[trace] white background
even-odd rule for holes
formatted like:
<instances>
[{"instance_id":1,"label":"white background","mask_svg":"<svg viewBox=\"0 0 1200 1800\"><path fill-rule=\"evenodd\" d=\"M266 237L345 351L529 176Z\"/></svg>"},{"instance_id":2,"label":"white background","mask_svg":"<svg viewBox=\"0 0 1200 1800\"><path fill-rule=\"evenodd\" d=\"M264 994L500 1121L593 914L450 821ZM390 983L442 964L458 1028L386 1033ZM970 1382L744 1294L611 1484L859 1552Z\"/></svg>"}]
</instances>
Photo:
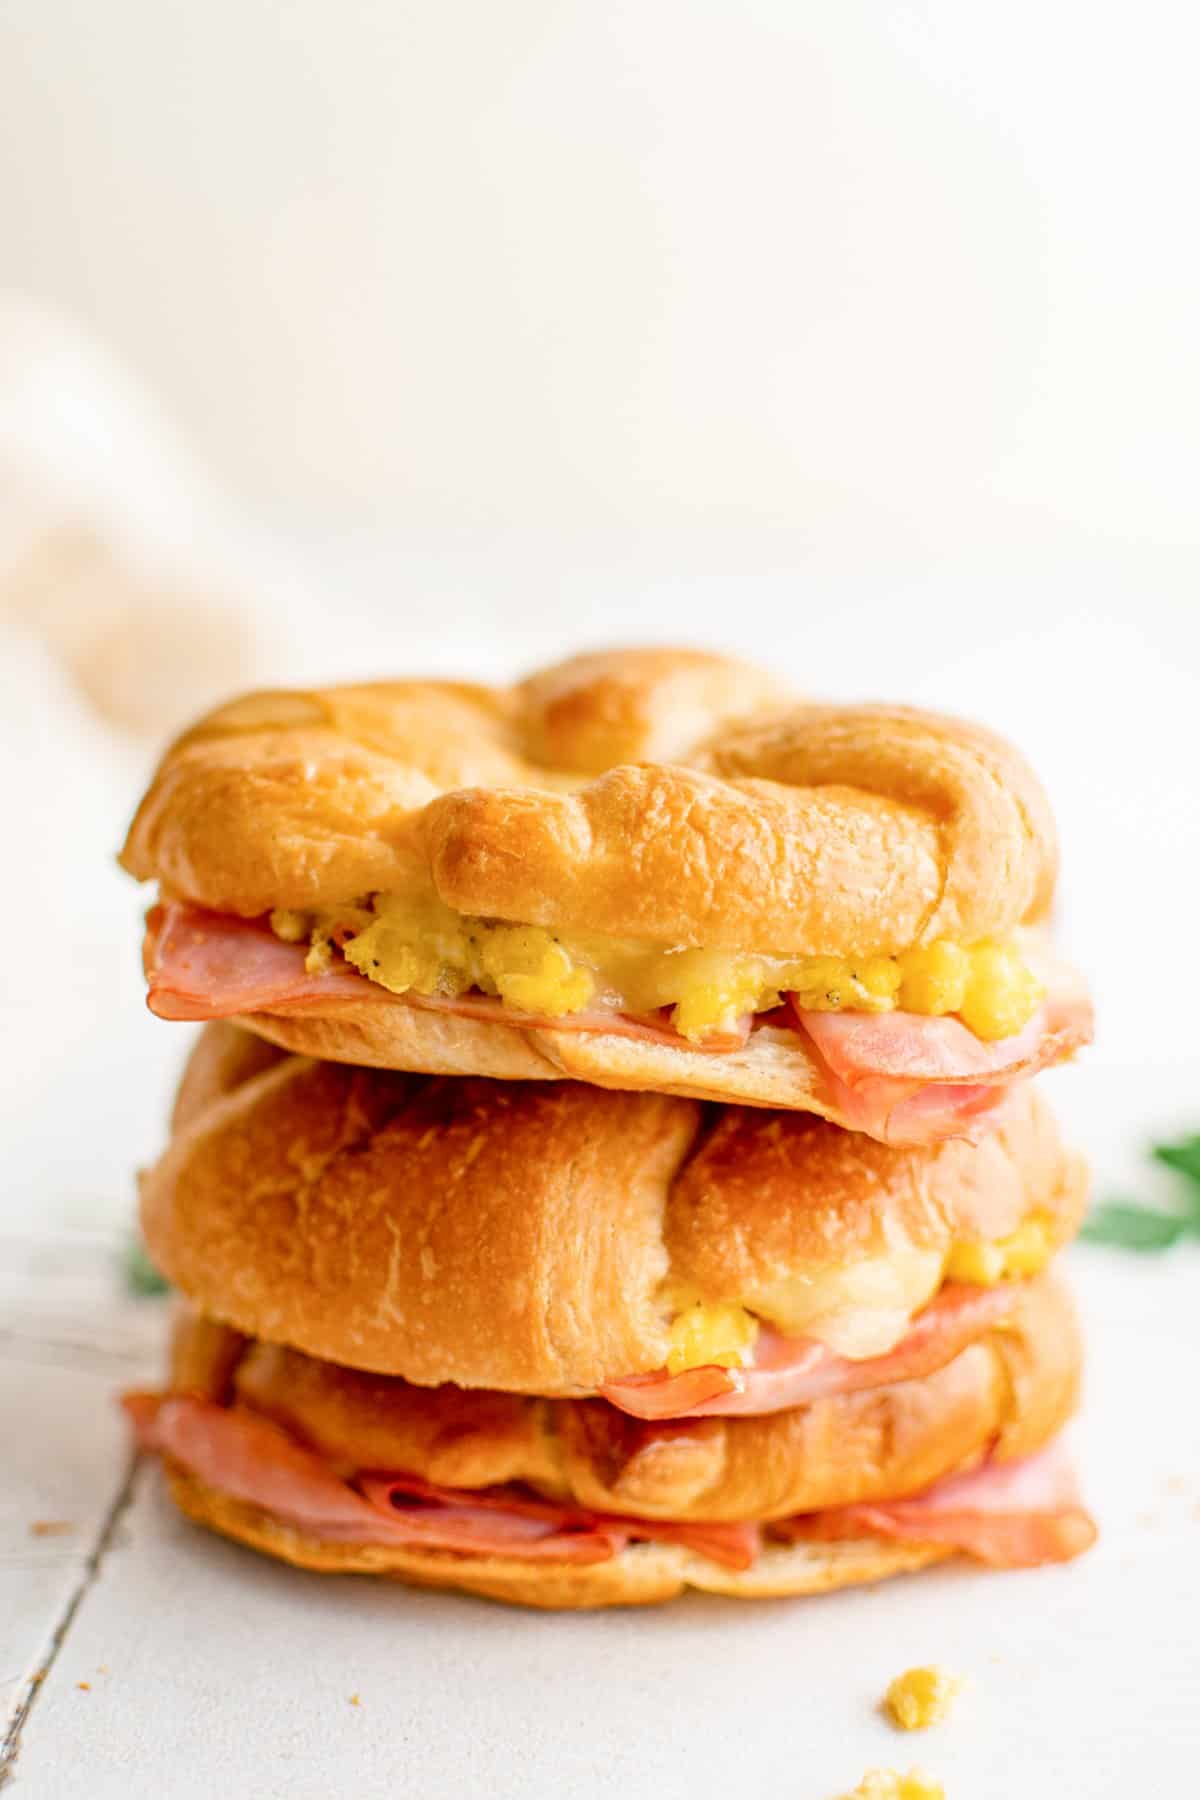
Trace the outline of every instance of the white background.
<instances>
[{"instance_id":1,"label":"white background","mask_svg":"<svg viewBox=\"0 0 1200 1800\"><path fill-rule=\"evenodd\" d=\"M1064 834L1060 935L1094 980L1101 1032L1094 1051L1050 1086L1102 1189L1155 1193L1144 1141L1200 1122L1196 895L1200 888L1200 590L1196 20L1186 7L953 3L480 0L289 0L4 0L0 5L0 286L58 310L81 359L0 357L0 527L15 444L122 525L201 565L220 536L223 593L262 634L241 680L429 670L505 677L585 643L690 639L762 658L817 695L899 697L981 716L1021 742L1049 785ZM118 1300L111 1263L188 1034L144 1015L136 956L139 897L110 864L154 747L96 721L29 619L0 642L3 789L0 1113L8 1177L0 1222L0 1363L9 1472L0 1495L4 1700L41 1664L73 1594L81 1603L27 1728L17 1771L29 1795L455 1793L699 1796L748 1780L758 1793L821 1800L874 1762L922 1760L948 1778L950 1800L1097 1800L1185 1789L1195 1772L1200 1454L1187 1382L1196 1357L1196 1251L1148 1262L1075 1252L1095 1348L1083 1452L1104 1546L1073 1570L1004 1580L951 1573L800 1608L687 1604L671 1614L553 1622L386 1590L306 1582L184 1530L142 1484L96 1569L87 1563L125 1478L110 1389L151 1365L159 1326ZM974 1695L945 1735L896 1747L870 1709L887 1677L926 1656L975 1676ZM193 690L168 657L146 679L167 722ZM125 414L93 340L150 396ZM30 1518L74 1517L77 1535L30 1546ZM145 622L125 647L134 675L147 663ZM156 408L196 462L152 424Z\"/></svg>"},{"instance_id":2,"label":"white background","mask_svg":"<svg viewBox=\"0 0 1200 1800\"><path fill-rule=\"evenodd\" d=\"M222 477L255 499L389 522L787 526L819 546L990 547L1081 531L1105 543L1195 552L1200 241L1194 228L1199 30L1194 9L1159 0L1131 9L1081 0L814 5L803 0L505 0L342 0L206 0L8 0L0 10L0 280L78 315L139 369Z\"/></svg>"}]
</instances>

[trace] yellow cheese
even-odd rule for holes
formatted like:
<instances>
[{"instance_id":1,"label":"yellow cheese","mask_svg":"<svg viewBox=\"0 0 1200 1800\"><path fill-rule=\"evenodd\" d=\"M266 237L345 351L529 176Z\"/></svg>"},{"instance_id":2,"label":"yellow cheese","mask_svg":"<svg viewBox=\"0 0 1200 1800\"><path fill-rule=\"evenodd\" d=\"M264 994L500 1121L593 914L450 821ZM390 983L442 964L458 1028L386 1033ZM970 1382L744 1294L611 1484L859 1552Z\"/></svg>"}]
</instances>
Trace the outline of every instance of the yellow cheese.
<instances>
[{"instance_id":1,"label":"yellow cheese","mask_svg":"<svg viewBox=\"0 0 1200 1800\"><path fill-rule=\"evenodd\" d=\"M281 908L270 915L271 926L284 941L299 942L307 936L329 957L334 940L342 945L347 962L390 991L455 996L473 989L499 998L516 1010L550 1017L569 1016L595 1003L636 1015L671 1009L673 1028L693 1043L736 1028L743 1018L773 1010L789 992L805 1010L884 1012L900 1008L929 1015L957 1012L981 1039L1016 1033L1034 1011L1043 993L1015 946L988 942L969 948L941 941L890 957L794 957L659 945L584 933L563 934L533 925L473 918L455 912L432 894L378 894L368 910L357 906L314 917Z\"/></svg>"},{"instance_id":2,"label":"yellow cheese","mask_svg":"<svg viewBox=\"0 0 1200 1800\"><path fill-rule=\"evenodd\" d=\"M854 1790L838 1797L838 1800L945 1800L945 1790L941 1783L922 1771L913 1768L905 1774L891 1769L875 1769L867 1772Z\"/></svg>"},{"instance_id":3,"label":"yellow cheese","mask_svg":"<svg viewBox=\"0 0 1200 1800\"><path fill-rule=\"evenodd\" d=\"M868 1258L816 1274L787 1277L741 1298L746 1306L769 1321L787 1337L814 1337L841 1355L860 1360L885 1353L905 1336L912 1317L933 1295L942 1283L943 1257L940 1252L907 1249L882 1257Z\"/></svg>"}]
</instances>

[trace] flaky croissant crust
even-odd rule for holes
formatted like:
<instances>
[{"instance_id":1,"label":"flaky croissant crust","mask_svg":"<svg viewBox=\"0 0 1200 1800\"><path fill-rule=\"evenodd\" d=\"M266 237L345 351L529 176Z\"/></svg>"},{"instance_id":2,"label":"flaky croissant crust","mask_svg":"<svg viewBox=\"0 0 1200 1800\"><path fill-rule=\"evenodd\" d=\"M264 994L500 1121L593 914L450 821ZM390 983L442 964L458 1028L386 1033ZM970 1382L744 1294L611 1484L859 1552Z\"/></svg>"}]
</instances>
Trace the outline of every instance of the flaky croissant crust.
<instances>
[{"instance_id":1,"label":"flaky croissant crust","mask_svg":"<svg viewBox=\"0 0 1200 1800\"><path fill-rule=\"evenodd\" d=\"M463 913L664 943L807 955L893 953L943 936L970 943L1045 915L1056 878L1055 828L1042 790L1022 758L997 736L961 721L899 707L789 702L771 676L724 657L679 650L627 650L580 656L507 689L418 680L247 696L209 714L169 749L132 824L121 860L130 873L216 911L256 917L276 907L315 911L383 891L430 891Z\"/></svg>"},{"instance_id":2,"label":"flaky croissant crust","mask_svg":"<svg viewBox=\"0 0 1200 1800\"><path fill-rule=\"evenodd\" d=\"M682 1546L659 1543L633 1544L605 1563L565 1566L503 1557L330 1541L208 1486L177 1465L168 1470L169 1491L177 1507L195 1523L299 1568L322 1573L374 1574L421 1588L459 1590L495 1600L547 1610L565 1610L651 1604L675 1598L689 1588L745 1599L809 1595L877 1581L943 1560L952 1553L934 1545L906 1545L874 1537L842 1542L767 1546L748 1570L734 1571Z\"/></svg>"},{"instance_id":3,"label":"flaky croissant crust","mask_svg":"<svg viewBox=\"0 0 1200 1800\"><path fill-rule=\"evenodd\" d=\"M545 1400L489 1391L416 1388L398 1379L364 1374L266 1343L249 1341L188 1312L175 1330L170 1379L171 1388L249 1407L321 1453L335 1469L400 1471L463 1490L520 1482L557 1501L630 1516L705 1522L768 1521L842 1505L902 1498L975 1465L988 1453L1005 1460L1031 1456L1061 1429L1077 1405L1082 1348L1070 1297L1052 1276L1023 1285L1003 1326L991 1326L932 1373L866 1391L831 1396L769 1416L648 1423L630 1419L601 1400Z\"/></svg>"},{"instance_id":4,"label":"flaky croissant crust","mask_svg":"<svg viewBox=\"0 0 1200 1800\"><path fill-rule=\"evenodd\" d=\"M1004 1330L988 1330L934 1374L862 1394L833 1397L771 1418L643 1425L621 1417L601 1401L547 1401L506 1394L423 1389L323 1363L239 1335L186 1309L173 1336L170 1389L244 1406L272 1419L349 1474L367 1460L463 1489L517 1481L564 1500L630 1516L723 1520L780 1518L792 1512L914 1492L991 1454L1003 1459L1032 1455L1054 1435L1077 1405L1081 1348L1070 1302L1052 1277L1029 1283ZM788 1545L767 1540L750 1570L732 1571L689 1549L655 1542L632 1545L605 1563L563 1567L507 1557L334 1542L205 1484L177 1464L168 1463L171 1496L186 1515L210 1528L305 1569L389 1575L419 1586L458 1588L504 1600L551 1608L647 1603L672 1597L688 1586L744 1598L821 1592L921 1567L950 1553L934 1545L903 1545L876 1538Z\"/></svg>"},{"instance_id":5,"label":"flaky croissant crust","mask_svg":"<svg viewBox=\"0 0 1200 1800\"><path fill-rule=\"evenodd\" d=\"M328 1360L433 1386L444 1382L538 1394L591 1393L607 1381L663 1365L669 1345L665 1281L708 1300L734 1299L787 1277L822 1274L864 1259L1007 1237L1033 1212L1044 1218L1052 1245L1075 1232L1086 1196L1083 1164L1063 1149L1051 1111L1028 1084L1014 1095L1001 1126L976 1146L958 1140L918 1149L893 1149L806 1115L737 1108L706 1109L687 1099L582 1086L430 1078L284 1057L226 1024L203 1033L182 1086L172 1145L143 1179L142 1224L153 1260L206 1313L248 1333Z\"/></svg>"}]
</instances>

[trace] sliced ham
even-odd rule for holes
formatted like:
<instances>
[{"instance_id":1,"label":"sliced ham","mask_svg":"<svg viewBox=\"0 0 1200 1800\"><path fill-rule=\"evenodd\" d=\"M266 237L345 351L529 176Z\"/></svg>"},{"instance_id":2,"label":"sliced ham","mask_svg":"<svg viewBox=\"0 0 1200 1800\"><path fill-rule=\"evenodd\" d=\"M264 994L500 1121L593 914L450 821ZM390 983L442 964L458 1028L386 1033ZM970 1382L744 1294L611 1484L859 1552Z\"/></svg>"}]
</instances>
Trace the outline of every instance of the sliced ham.
<instances>
[{"instance_id":1,"label":"sliced ham","mask_svg":"<svg viewBox=\"0 0 1200 1800\"><path fill-rule=\"evenodd\" d=\"M988 1461L971 1473L947 1479L921 1495L899 1501L858 1504L800 1517L772 1527L773 1532L796 1540L858 1538L870 1534L909 1544L930 1544L969 1555L994 1567L1017 1568L1069 1560L1089 1549L1097 1536L1095 1523L1081 1503L1076 1477L1060 1440L1032 1458L1011 1462Z\"/></svg>"},{"instance_id":2,"label":"sliced ham","mask_svg":"<svg viewBox=\"0 0 1200 1800\"><path fill-rule=\"evenodd\" d=\"M685 1039L668 1024L669 1009L664 1009L661 1019L640 1018L614 1010L597 1009L564 1015L543 1015L520 1012L498 998L474 992L455 997L427 996L411 992L402 996L390 996L419 1009L444 1012L456 1016L530 1028L612 1035L665 1045L669 1047L718 1054L745 1047L753 1023L749 1014L739 1021L736 1029L713 1033L697 1044Z\"/></svg>"},{"instance_id":3,"label":"sliced ham","mask_svg":"<svg viewBox=\"0 0 1200 1800\"><path fill-rule=\"evenodd\" d=\"M163 1453L211 1486L326 1540L564 1563L606 1561L636 1539L677 1543L735 1570L750 1568L760 1549L760 1529L755 1525L655 1521L605 1515L549 1502L509 1489L470 1491L436 1486L412 1475L362 1475L356 1488L273 1423L246 1410L226 1408L198 1396L133 1393L124 1402L143 1447ZM1089 1548L1096 1526L1080 1503L1074 1476L1059 1446L1015 1464L991 1462L906 1500L847 1506L777 1522L771 1534L793 1541L880 1537L962 1551L994 1566L1018 1567L1068 1559Z\"/></svg>"},{"instance_id":4,"label":"sliced ham","mask_svg":"<svg viewBox=\"0 0 1200 1800\"><path fill-rule=\"evenodd\" d=\"M928 1142L932 1136L971 1135L993 1123L1008 1087L1067 1057L1092 1038L1092 1009L1085 995L1065 976L1049 990L1047 998L1018 1035L986 1043L954 1016L935 1017L902 1012L873 1014L805 1011L792 1002L794 1019L818 1053L826 1076L825 1096L848 1126L898 1146Z\"/></svg>"},{"instance_id":5,"label":"sliced ham","mask_svg":"<svg viewBox=\"0 0 1200 1800\"><path fill-rule=\"evenodd\" d=\"M955 1015L932 1016L901 1011L874 1013L807 1011L794 1004L795 1017L816 1046L830 1072L851 1086L865 1079L885 1078L919 1084L938 1082L982 1084L1007 1080L1032 1068L1048 1035L1047 1008L1043 1003L1017 1035L990 1043L980 1039Z\"/></svg>"},{"instance_id":6,"label":"sliced ham","mask_svg":"<svg viewBox=\"0 0 1200 1800\"><path fill-rule=\"evenodd\" d=\"M306 946L282 941L264 924L171 902L150 910L143 954L150 1010L165 1019L199 1021L258 1011L320 1010L321 1005L359 999L367 982L344 964L318 976L305 971Z\"/></svg>"},{"instance_id":7,"label":"sliced ham","mask_svg":"<svg viewBox=\"0 0 1200 1800\"><path fill-rule=\"evenodd\" d=\"M822 1099L846 1129L858 1131L896 1148L917 1147L952 1137L974 1142L997 1124L1010 1096L1008 1085L933 1084L915 1087L911 1084L880 1078L849 1086L824 1069L820 1091Z\"/></svg>"},{"instance_id":8,"label":"sliced ham","mask_svg":"<svg viewBox=\"0 0 1200 1800\"><path fill-rule=\"evenodd\" d=\"M749 1568L760 1546L757 1526L663 1521L639 1521L560 1506L550 1502L491 1490L465 1495L462 1490L440 1487L413 1476L362 1476L361 1487L371 1501L393 1516L397 1507L404 1509L411 1501L430 1502L521 1522L522 1530L532 1538L549 1530L593 1531L613 1537L614 1552L635 1536L682 1544L731 1568Z\"/></svg>"},{"instance_id":9,"label":"sliced ham","mask_svg":"<svg viewBox=\"0 0 1200 1800\"><path fill-rule=\"evenodd\" d=\"M664 1370L628 1376L602 1386L601 1396L622 1411L642 1419L658 1419L696 1417L733 1410L733 1404L747 1393L754 1370L744 1368L729 1368L710 1364L690 1369L674 1376Z\"/></svg>"},{"instance_id":10,"label":"sliced ham","mask_svg":"<svg viewBox=\"0 0 1200 1800\"><path fill-rule=\"evenodd\" d=\"M625 1378L601 1388L603 1397L620 1410L646 1420L768 1414L811 1403L826 1396L853 1392L923 1376L944 1365L993 1322L1009 1315L1020 1290L1016 1284L1000 1284L991 1288L953 1283L945 1285L914 1319L904 1338L886 1354L858 1361L847 1359L812 1338L788 1338L769 1330L760 1331L750 1366L729 1369L710 1365L674 1376L662 1371Z\"/></svg>"},{"instance_id":11,"label":"sliced ham","mask_svg":"<svg viewBox=\"0 0 1200 1800\"><path fill-rule=\"evenodd\" d=\"M603 1007L558 1016L519 1013L498 998L472 992L458 997L394 993L340 961L324 973L310 974L306 968L307 946L280 940L264 922L210 912L178 902L155 907L148 916L144 953L149 1009L164 1019L193 1021L210 1020L254 1012L315 1012L350 1001L406 1005L466 1018L538 1028L613 1035L718 1054L745 1046L752 1021L746 1016L735 1030L714 1034L698 1046L683 1038L660 1018L637 1018Z\"/></svg>"},{"instance_id":12,"label":"sliced ham","mask_svg":"<svg viewBox=\"0 0 1200 1800\"><path fill-rule=\"evenodd\" d=\"M956 1018L897 1013L872 1014L808 1012L789 1004L757 1021L799 1029L814 1064L814 1099L843 1125L897 1146L920 1145L950 1136L975 1137L993 1125L1011 1084L1065 1057L1091 1037L1091 1006L1072 981L1052 976L1047 1001L1017 1036L986 1044ZM745 1047L754 1021L745 1016L734 1029L692 1044L672 1029L666 1013L638 1018L602 1006L561 1017L524 1013L479 992L450 996L396 995L337 960L325 974L306 971L306 946L280 940L262 920L245 920L174 902L155 907L149 915L144 955L150 1009L164 1019L206 1020L258 1012L318 1012L350 1002L409 1006L471 1019L538 1029L608 1035L718 1055Z\"/></svg>"},{"instance_id":13,"label":"sliced ham","mask_svg":"<svg viewBox=\"0 0 1200 1800\"><path fill-rule=\"evenodd\" d=\"M631 1533L622 1525L584 1512L494 1491L469 1492L433 1486L416 1476L361 1476L359 1486L382 1520L403 1525L416 1543L465 1553L508 1554L527 1560L586 1562L607 1560L627 1546Z\"/></svg>"},{"instance_id":14,"label":"sliced ham","mask_svg":"<svg viewBox=\"0 0 1200 1800\"><path fill-rule=\"evenodd\" d=\"M124 1397L142 1447L162 1452L195 1474L205 1484L334 1540L401 1543L406 1541L399 1523L382 1520L374 1508L335 1474L322 1458L300 1445L270 1421L244 1411L234 1411L193 1395L163 1396L141 1393Z\"/></svg>"},{"instance_id":15,"label":"sliced ham","mask_svg":"<svg viewBox=\"0 0 1200 1800\"><path fill-rule=\"evenodd\" d=\"M639 1520L605 1515L544 1501L506 1489L474 1491L438 1487L412 1475L363 1475L357 1488L339 1477L320 1456L296 1442L277 1425L247 1410L227 1408L198 1396L143 1393L125 1395L124 1404L144 1448L166 1454L212 1488L253 1505L326 1540L445 1550L459 1553L578 1564L608 1560L636 1539L679 1543L733 1569L749 1568L758 1552L759 1534L755 1526Z\"/></svg>"}]
</instances>

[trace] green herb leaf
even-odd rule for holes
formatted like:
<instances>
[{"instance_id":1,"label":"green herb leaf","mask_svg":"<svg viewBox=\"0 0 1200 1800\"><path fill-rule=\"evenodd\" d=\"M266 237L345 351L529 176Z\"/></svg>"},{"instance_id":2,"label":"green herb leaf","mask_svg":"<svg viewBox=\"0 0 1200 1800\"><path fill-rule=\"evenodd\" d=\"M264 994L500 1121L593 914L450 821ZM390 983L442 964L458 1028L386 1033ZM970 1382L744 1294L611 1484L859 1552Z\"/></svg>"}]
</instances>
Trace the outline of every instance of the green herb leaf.
<instances>
[{"instance_id":1,"label":"green herb leaf","mask_svg":"<svg viewBox=\"0 0 1200 1800\"><path fill-rule=\"evenodd\" d=\"M1162 1212L1124 1202L1111 1202L1094 1207L1079 1234L1084 1241L1141 1252L1154 1251L1169 1247L1198 1228L1187 1215Z\"/></svg>"},{"instance_id":2,"label":"green herb leaf","mask_svg":"<svg viewBox=\"0 0 1200 1800\"><path fill-rule=\"evenodd\" d=\"M128 1290L139 1297L152 1297L164 1294L169 1291L169 1285L151 1262L141 1241L135 1238L130 1242L124 1258L124 1274Z\"/></svg>"},{"instance_id":3,"label":"green herb leaf","mask_svg":"<svg viewBox=\"0 0 1200 1800\"><path fill-rule=\"evenodd\" d=\"M1155 1146L1151 1152L1155 1159L1200 1186L1200 1136L1193 1136L1178 1143ZM1196 1203L1200 1203L1199 1195Z\"/></svg>"}]
</instances>

